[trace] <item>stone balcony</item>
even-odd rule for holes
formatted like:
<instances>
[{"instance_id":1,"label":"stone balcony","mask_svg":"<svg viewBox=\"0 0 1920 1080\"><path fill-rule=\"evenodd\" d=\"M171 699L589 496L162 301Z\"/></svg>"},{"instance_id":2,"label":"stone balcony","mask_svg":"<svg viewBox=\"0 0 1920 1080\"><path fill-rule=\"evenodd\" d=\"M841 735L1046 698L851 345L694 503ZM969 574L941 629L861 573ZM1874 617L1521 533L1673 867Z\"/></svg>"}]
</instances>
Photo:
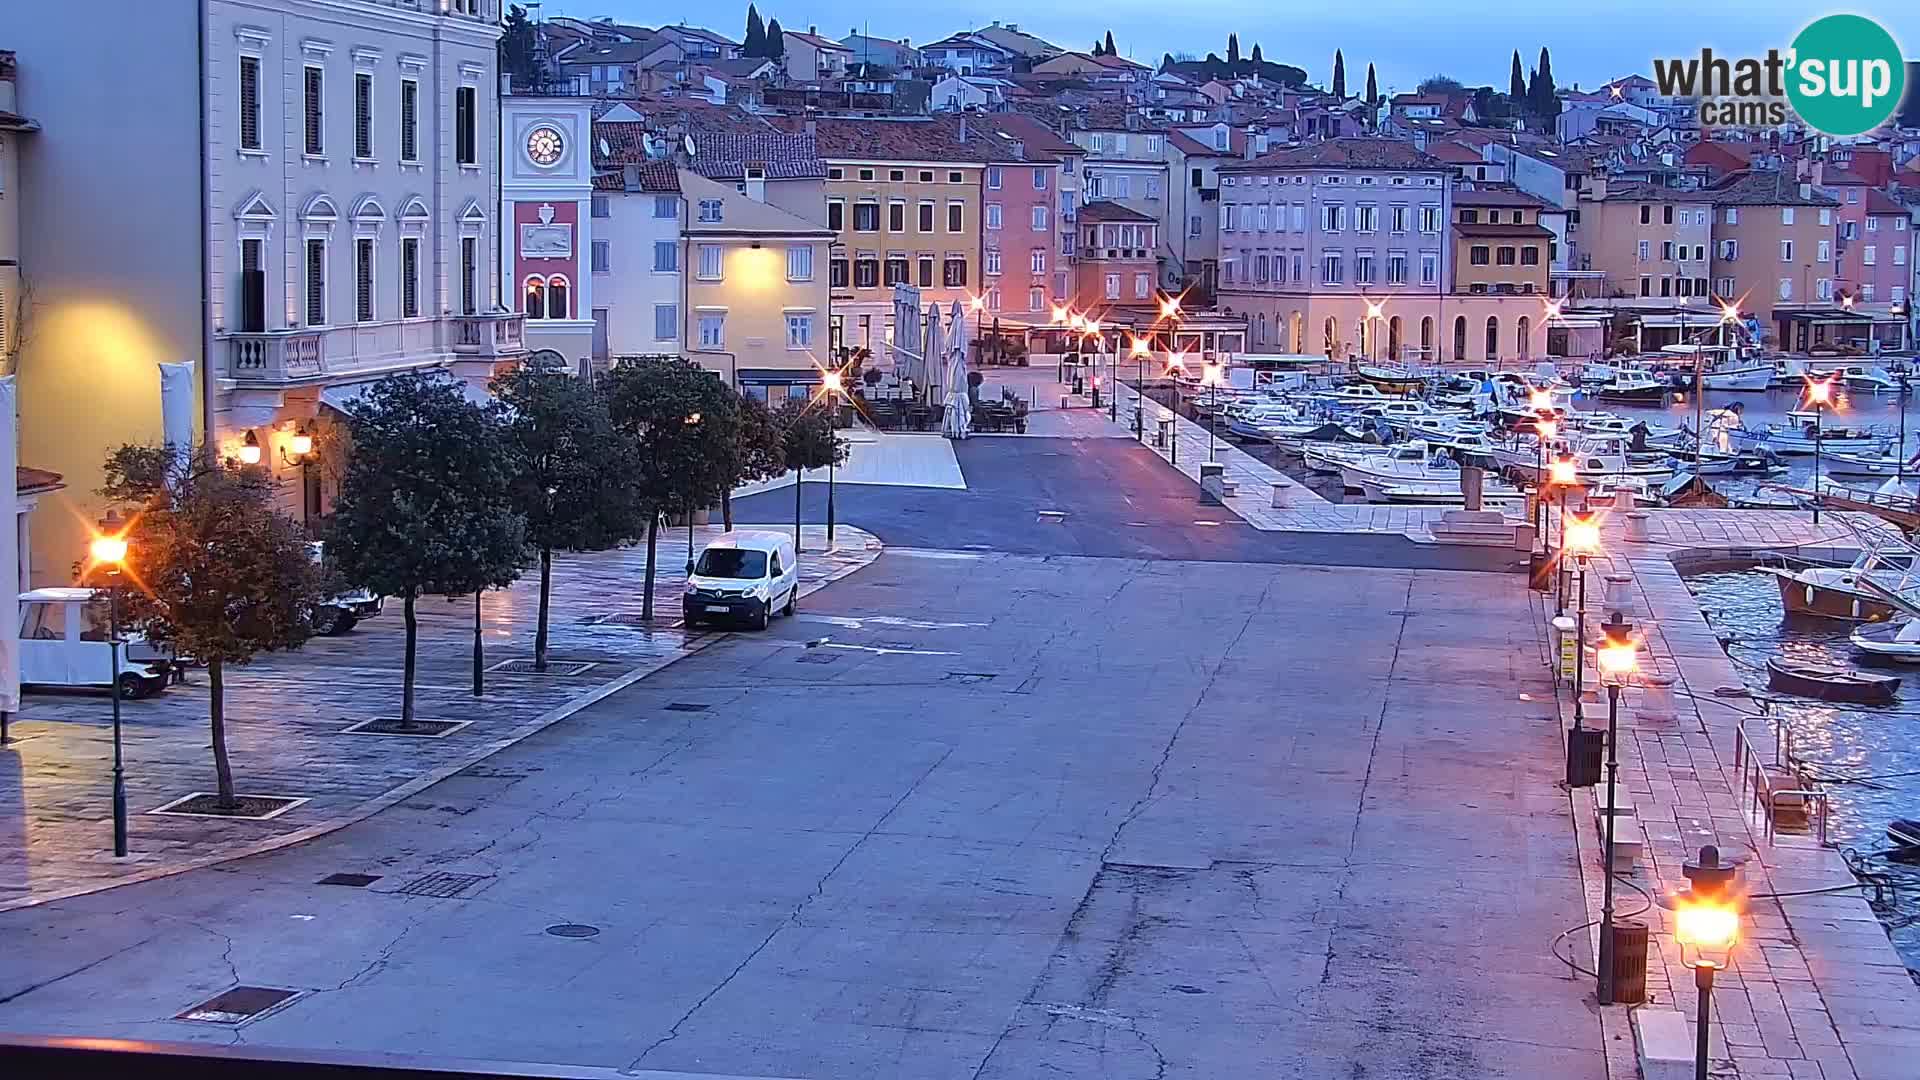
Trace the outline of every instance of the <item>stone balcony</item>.
<instances>
[{"instance_id":1,"label":"stone balcony","mask_svg":"<svg viewBox=\"0 0 1920 1080\"><path fill-rule=\"evenodd\" d=\"M476 315L459 315L427 320L405 320L315 328L297 328L259 333L228 333L226 377L241 386L277 388L314 383L333 383L375 377L397 370L460 361L496 361L524 354L524 315L502 312Z\"/></svg>"}]
</instances>

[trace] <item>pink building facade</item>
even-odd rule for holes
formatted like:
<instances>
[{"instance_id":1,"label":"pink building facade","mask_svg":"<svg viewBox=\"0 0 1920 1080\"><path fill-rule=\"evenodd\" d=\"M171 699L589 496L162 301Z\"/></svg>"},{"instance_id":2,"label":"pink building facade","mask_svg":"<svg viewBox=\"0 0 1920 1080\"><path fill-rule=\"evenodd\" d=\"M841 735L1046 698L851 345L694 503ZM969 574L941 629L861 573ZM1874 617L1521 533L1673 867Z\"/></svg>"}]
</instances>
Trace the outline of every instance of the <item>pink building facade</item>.
<instances>
[{"instance_id":1,"label":"pink building facade","mask_svg":"<svg viewBox=\"0 0 1920 1080\"><path fill-rule=\"evenodd\" d=\"M1050 296L1050 283L1057 262L1064 266L1064 258L1058 254L1056 208L1061 169L1056 161L1038 161L1009 154L1005 160L985 166L982 177L982 289L987 311L1023 321L1046 322Z\"/></svg>"}]
</instances>

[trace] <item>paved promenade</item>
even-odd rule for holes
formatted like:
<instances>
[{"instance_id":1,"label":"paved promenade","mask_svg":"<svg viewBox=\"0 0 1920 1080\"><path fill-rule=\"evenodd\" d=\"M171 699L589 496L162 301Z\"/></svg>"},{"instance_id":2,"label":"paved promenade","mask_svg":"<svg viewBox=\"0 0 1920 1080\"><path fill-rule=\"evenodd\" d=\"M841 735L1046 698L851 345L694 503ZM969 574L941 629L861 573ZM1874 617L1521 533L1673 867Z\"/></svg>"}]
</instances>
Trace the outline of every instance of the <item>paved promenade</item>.
<instances>
[{"instance_id":1,"label":"paved promenade","mask_svg":"<svg viewBox=\"0 0 1920 1080\"><path fill-rule=\"evenodd\" d=\"M345 734L353 722L398 715L404 636L398 604L342 636L314 639L300 650L262 658L227 675L227 727L236 786L241 793L292 796L306 800L278 817L259 821L154 814L156 807L214 786L204 672L157 698L124 703L123 742L130 810L131 855L121 860L111 855L111 727L109 702L105 695L30 693L0 759L0 910L209 864L317 836L416 795L428 786L703 647L717 636L679 627L688 534L681 528L661 535L652 626L638 622L645 547L555 557L550 636L554 674L487 670L485 697L472 696L473 600L431 597L420 601L416 715L466 723L441 739ZM530 659L537 606L537 574L482 600L481 615L487 666ZM839 527L836 552L824 553L824 529L807 526L801 567L803 596L873 561L880 545L858 529ZM695 530L696 545L721 531L712 525Z\"/></svg>"}]
</instances>

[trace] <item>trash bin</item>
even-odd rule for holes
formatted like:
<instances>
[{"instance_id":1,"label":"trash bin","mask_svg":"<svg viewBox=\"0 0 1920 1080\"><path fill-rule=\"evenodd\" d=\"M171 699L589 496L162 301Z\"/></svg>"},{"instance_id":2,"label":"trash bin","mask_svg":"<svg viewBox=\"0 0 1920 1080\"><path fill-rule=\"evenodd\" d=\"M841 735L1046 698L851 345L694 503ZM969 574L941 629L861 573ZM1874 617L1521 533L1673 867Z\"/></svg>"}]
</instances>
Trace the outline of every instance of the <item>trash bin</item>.
<instances>
[{"instance_id":1,"label":"trash bin","mask_svg":"<svg viewBox=\"0 0 1920 1080\"><path fill-rule=\"evenodd\" d=\"M1158 448L1165 448L1169 444L1172 420L1163 418L1157 421L1157 428L1154 438L1154 446Z\"/></svg>"},{"instance_id":2,"label":"trash bin","mask_svg":"<svg viewBox=\"0 0 1920 1080\"><path fill-rule=\"evenodd\" d=\"M1601 778L1603 749L1605 733L1602 728L1583 728L1568 729L1566 744L1566 783L1572 788L1597 786Z\"/></svg>"},{"instance_id":3,"label":"trash bin","mask_svg":"<svg viewBox=\"0 0 1920 1080\"><path fill-rule=\"evenodd\" d=\"M1647 923L1638 920L1617 919L1612 923L1613 937L1611 954L1612 964L1612 1000L1614 1004L1629 1005L1643 1003L1646 998L1646 981L1649 938Z\"/></svg>"}]
</instances>

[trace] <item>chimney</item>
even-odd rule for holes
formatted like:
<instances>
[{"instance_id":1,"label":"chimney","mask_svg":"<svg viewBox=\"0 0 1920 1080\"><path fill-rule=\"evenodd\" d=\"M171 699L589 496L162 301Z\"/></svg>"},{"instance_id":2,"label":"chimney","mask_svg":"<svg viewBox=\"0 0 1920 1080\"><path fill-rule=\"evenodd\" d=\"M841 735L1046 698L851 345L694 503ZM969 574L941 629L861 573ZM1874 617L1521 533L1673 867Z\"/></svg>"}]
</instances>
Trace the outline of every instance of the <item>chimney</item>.
<instances>
[{"instance_id":1,"label":"chimney","mask_svg":"<svg viewBox=\"0 0 1920 1080\"><path fill-rule=\"evenodd\" d=\"M631 192L640 190L640 165L636 163L628 163L623 165L623 190Z\"/></svg>"},{"instance_id":2,"label":"chimney","mask_svg":"<svg viewBox=\"0 0 1920 1080\"><path fill-rule=\"evenodd\" d=\"M1024 141L1016 139L1011 143L1012 153L1016 160L1025 160L1025 152Z\"/></svg>"},{"instance_id":3,"label":"chimney","mask_svg":"<svg viewBox=\"0 0 1920 1080\"><path fill-rule=\"evenodd\" d=\"M1798 194L1801 199L1806 200L1811 198L1813 189L1813 185L1807 182L1803 182L1798 185Z\"/></svg>"},{"instance_id":4,"label":"chimney","mask_svg":"<svg viewBox=\"0 0 1920 1080\"><path fill-rule=\"evenodd\" d=\"M1006 25L1006 29L1011 32L1019 32L1019 24L1010 23Z\"/></svg>"},{"instance_id":5,"label":"chimney","mask_svg":"<svg viewBox=\"0 0 1920 1080\"><path fill-rule=\"evenodd\" d=\"M963 144L967 142L969 137L969 124L967 115L964 111L959 114L958 133L958 141Z\"/></svg>"},{"instance_id":6,"label":"chimney","mask_svg":"<svg viewBox=\"0 0 1920 1080\"><path fill-rule=\"evenodd\" d=\"M805 121L805 134L810 139L817 139L817 130L816 111L814 107L808 106L806 110Z\"/></svg>"},{"instance_id":7,"label":"chimney","mask_svg":"<svg viewBox=\"0 0 1920 1080\"><path fill-rule=\"evenodd\" d=\"M807 33L813 36L818 36L818 29L816 25L809 25Z\"/></svg>"},{"instance_id":8,"label":"chimney","mask_svg":"<svg viewBox=\"0 0 1920 1080\"><path fill-rule=\"evenodd\" d=\"M1245 130L1243 150L1243 158L1250 161L1257 156L1257 144L1255 128L1250 126Z\"/></svg>"}]
</instances>

